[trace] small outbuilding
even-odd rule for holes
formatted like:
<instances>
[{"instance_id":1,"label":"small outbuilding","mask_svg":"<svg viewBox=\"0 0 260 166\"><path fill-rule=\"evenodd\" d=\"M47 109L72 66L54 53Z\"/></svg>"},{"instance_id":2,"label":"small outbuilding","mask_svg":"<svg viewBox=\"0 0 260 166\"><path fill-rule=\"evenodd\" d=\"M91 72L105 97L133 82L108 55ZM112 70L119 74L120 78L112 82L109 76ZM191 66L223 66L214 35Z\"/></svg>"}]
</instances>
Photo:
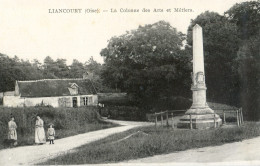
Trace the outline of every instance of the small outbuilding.
<instances>
[{"instance_id":1,"label":"small outbuilding","mask_svg":"<svg viewBox=\"0 0 260 166\"><path fill-rule=\"evenodd\" d=\"M47 79L27 81L16 81L15 86L15 90L13 95L3 95L3 106L10 107L19 107L30 106L45 105L49 105L55 107L68 107L91 106L97 106L98 102L98 98L97 93L90 79L84 79L81 78L77 79Z\"/></svg>"}]
</instances>

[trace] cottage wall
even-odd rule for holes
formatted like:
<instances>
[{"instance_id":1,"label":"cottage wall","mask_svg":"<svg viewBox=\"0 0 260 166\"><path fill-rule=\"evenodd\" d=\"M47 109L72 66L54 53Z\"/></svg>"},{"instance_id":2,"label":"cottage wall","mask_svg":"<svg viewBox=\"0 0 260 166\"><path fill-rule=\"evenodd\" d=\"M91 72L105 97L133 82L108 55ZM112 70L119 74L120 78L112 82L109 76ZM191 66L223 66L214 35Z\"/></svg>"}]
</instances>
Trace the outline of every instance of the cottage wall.
<instances>
[{"instance_id":1,"label":"cottage wall","mask_svg":"<svg viewBox=\"0 0 260 166\"><path fill-rule=\"evenodd\" d=\"M4 96L3 99L3 106L10 107L23 107L24 100L20 99L20 97L18 96Z\"/></svg>"},{"instance_id":2,"label":"cottage wall","mask_svg":"<svg viewBox=\"0 0 260 166\"><path fill-rule=\"evenodd\" d=\"M82 106L80 97L87 97L89 98L88 103L88 105L94 106L98 104L98 99L97 95L81 95L79 96L68 96L50 97L39 97L29 98L25 98L18 96L4 96L3 99L3 105L7 107L20 107L27 106L27 107L39 105L43 104L46 105L50 105L54 107L73 107L72 99L73 97L77 97L77 106ZM90 99L91 97L91 101Z\"/></svg>"},{"instance_id":3,"label":"cottage wall","mask_svg":"<svg viewBox=\"0 0 260 166\"><path fill-rule=\"evenodd\" d=\"M92 103L89 103L89 105L97 105L98 103L98 95L92 95Z\"/></svg>"},{"instance_id":4,"label":"cottage wall","mask_svg":"<svg viewBox=\"0 0 260 166\"><path fill-rule=\"evenodd\" d=\"M20 95L19 92L19 87L17 81L16 81L15 85L15 89L14 94L15 96L19 96Z\"/></svg>"}]
</instances>

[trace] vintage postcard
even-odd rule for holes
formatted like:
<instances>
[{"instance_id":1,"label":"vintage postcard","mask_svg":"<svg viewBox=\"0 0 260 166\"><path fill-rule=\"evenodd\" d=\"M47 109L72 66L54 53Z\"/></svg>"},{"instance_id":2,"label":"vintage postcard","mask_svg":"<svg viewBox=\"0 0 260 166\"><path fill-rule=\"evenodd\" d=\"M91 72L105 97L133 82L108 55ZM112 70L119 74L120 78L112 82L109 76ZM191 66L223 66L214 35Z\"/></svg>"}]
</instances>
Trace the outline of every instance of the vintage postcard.
<instances>
[{"instance_id":1,"label":"vintage postcard","mask_svg":"<svg viewBox=\"0 0 260 166\"><path fill-rule=\"evenodd\" d=\"M260 49L260 0L254 0L100 0L48 0L44 1L24 0L0 0L0 165L123 165L259 165L260 155L260 105L260 63L259 59Z\"/></svg>"}]
</instances>

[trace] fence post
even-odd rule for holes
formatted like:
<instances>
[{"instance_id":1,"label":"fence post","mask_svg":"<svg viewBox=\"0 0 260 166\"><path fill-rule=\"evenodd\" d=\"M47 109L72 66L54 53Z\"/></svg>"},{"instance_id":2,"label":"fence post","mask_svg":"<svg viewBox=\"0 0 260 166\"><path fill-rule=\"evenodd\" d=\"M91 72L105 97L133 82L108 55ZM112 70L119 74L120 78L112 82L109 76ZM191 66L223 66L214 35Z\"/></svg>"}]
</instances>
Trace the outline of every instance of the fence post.
<instances>
[{"instance_id":1,"label":"fence post","mask_svg":"<svg viewBox=\"0 0 260 166\"><path fill-rule=\"evenodd\" d=\"M237 126L239 126L239 119L238 114L238 110L236 110L237 122Z\"/></svg>"},{"instance_id":2,"label":"fence post","mask_svg":"<svg viewBox=\"0 0 260 166\"><path fill-rule=\"evenodd\" d=\"M161 111L161 124L163 127L163 116Z\"/></svg>"},{"instance_id":3,"label":"fence post","mask_svg":"<svg viewBox=\"0 0 260 166\"><path fill-rule=\"evenodd\" d=\"M23 127L26 128L27 126L27 116L25 112L25 108L23 107L22 115L23 119Z\"/></svg>"},{"instance_id":4,"label":"fence post","mask_svg":"<svg viewBox=\"0 0 260 166\"><path fill-rule=\"evenodd\" d=\"M241 111L241 109L239 109L239 118L240 126L242 124Z\"/></svg>"},{"instance_id":5,"label":"fence post","mask_svg":"<svg viewBox=\"0 0 260 166\"><path fill-rule=\"evenodd\" d=\"M223 118L224 124L226 124L226 120L225 111L223 109Z\"/></svg>"},{"instance_id":6,"label":"fence post","mask_svg":"<svg viewBox=\"0 0 260 166\"><path fill-rule=\"evenodd\" d=\"M242 120L241 119L241 113L239 108L238 112L239 116L239 123L241 126L242 121L241 123Z\"/></svg>"},{"instance_id":7,"label":"fence post","mask_svg":"<svg viewBox=\"0 0 260 166\"><path fill-rule=\"evenodd\" d=\"M194 128L192 126L192 118L191 114L189 114L190 116L190 129Z\"/></svg>"},{"instance_id":8,"label":"fence post","mask_svg":"<svg viewBox=\"0 0 260 166\"><path fill-rule=\"evenodd\" d=\"M214 112L214 128L216 128L216 117L215 119L216 114Z\"/></svg>"},{"instance_id":9,"label":"fence post","mask_svg":"<svg viewBox=\"0 0 260 166\"><path fill-rule=\"evenodd\" d=\"M243 116L242 107L240 108L241 110L241 115L242 123L244 123L243 118Z\"/></svg>"},{"instance_id":10,"label":"fence post","mask_svg":"<svg viewBox=\"0 0 260 166\"><path fill-rule=\"evenodd\" d=\"M174 124L173 113L171 113L172 119L172 128L174 128Z\"/></svg>"},{"instance_id":11,"label":"fence post","mask_svg":"<svg viewBox=\"0 0 260 166\"><path fill-rule=\"evenodd\" d=\"M168 109L166 112L166 122L167 126L169 126L169 122L168 113Z\"/></svg>"},{"instance_id":12,"label":"fence post","mask_svg":"<svg viewBox=\"0 0 260 166\"><path fill-rule=\"evenodd\" d=\"M155 113L155 127L157 127L157 115Z\"/></svg>"}]
</instances>

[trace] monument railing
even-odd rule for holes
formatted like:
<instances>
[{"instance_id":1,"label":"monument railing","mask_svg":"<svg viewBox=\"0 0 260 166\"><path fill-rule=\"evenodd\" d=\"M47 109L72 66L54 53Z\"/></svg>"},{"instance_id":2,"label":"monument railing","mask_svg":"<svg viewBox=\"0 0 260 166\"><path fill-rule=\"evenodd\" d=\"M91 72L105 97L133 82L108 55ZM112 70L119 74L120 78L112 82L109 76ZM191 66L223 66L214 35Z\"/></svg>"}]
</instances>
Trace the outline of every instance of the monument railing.
<instances>
[{"instance_id":1,"label":"monument railing","mask_svg":"<svg viewBox=\"0 0 260 166\"><path fill-rule=\"evenodd\" d=\"M174 129L174 125L173 121L174 123L173 117L179 115L180 111L182 113L183 111L183 113L187 111L188 110L165 110L167 111L163 111L154 113L155 119L155 125L157 128L158 120L158 116L160 116L161 121L161 125L163 125L163 119L164 115L166 118L166 125L169 126L169 116L171 116L172 122L172 126Z\"/></svg>"},{"instance_id":2,"label":"monument railing","mask_svg":"<svg viewBox=\"0 0 260 166\"><path fill-rule=\"evenodd\" d=\"M191 114L187 114L185 115L189 115L190 123L190 129L193 129L192 123L193 121L192 116L197 115L214 115L212 119L214 120L214 128L218 127L217 126L216 117L216 115L221 114L223 115L223 123L225 126L226 122L226 114L228 113L235 114L236 122L237 126L239 126L244 123L243 113L242 108L236 108L232 109L213 109L216 111L222 111L218 113L209 113ZM169 116L171 117L172 125L173 129L174 127L174 116L179 115L176 113L181 112L185 112L188 110L165 110L167 111L163 111L154 113L155 119L155 127L159 126L158 125L158 118L159 116L161 120L161 124L163 127L164 118L163 120L164 115L166 118L166 125L169 126Z\"/></svg>"}]
</instances>

